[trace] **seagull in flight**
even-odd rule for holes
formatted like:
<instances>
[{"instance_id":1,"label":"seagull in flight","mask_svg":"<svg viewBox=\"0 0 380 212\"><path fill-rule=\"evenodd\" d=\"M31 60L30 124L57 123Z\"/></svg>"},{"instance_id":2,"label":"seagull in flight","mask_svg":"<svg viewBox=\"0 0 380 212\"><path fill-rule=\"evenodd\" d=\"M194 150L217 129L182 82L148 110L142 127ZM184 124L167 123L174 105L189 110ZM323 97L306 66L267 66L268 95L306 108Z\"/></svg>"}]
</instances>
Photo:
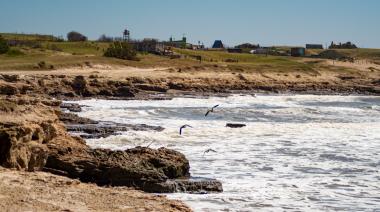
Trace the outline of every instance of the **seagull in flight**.
<instances>
[{"instance_id":1,"label":"seagull in flight","mask_svg":"<svg viewBox=\"0 0 380 212\"><path fill-rule=\"evenodd\" d=\"M191 126L186 124L182 126L181 125L179 132L180 135L182 135L182 129L187 128L187 127L194 128Z\"/></svg>"},{"instance_id":2,"label":"seagull in flight","mask_svg":"<svg viewBox=\"0 0 380 212\"><path fill-rule=\"evenodd\" d=\"M211 112L214 112L214 109L218 107L219 105L219 104L214 106L206 112L205 117Z\"/></svg>"},{"instance_id":3,"label":"seagull in flight","mask_svg":"<svg viewBox=\"0 0 380 212\"><path fill-rule=\"evenodd\" d=\"M213 152L215 153L218 152L210 148L208 149L205 151L204 150L203 157L206 153Z\"/></svg>"}]
</instances>

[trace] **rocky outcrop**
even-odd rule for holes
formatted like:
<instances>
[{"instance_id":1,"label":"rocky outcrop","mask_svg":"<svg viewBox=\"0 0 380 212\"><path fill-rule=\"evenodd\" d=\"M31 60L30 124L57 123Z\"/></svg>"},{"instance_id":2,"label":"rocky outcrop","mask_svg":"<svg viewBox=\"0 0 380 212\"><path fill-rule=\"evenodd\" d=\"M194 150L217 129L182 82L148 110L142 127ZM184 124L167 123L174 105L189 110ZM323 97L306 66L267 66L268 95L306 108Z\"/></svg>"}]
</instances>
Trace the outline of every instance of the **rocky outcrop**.
<instances>
[{"instance_id":1,"label":"rocky outcrop","mask_svg":"<svg viewBox=\"0 0 380 212\"><path fill-rule=\"evenodd\" d=\"M77 178L84 182L92 182L101 185L126 186L133 186L145 190L145 185L157 183L162 183L169 179L173 179L181 177L189 177L189 163L183 154L175 151L163 148L156 150L140 147L123 151L114 151L102 149L72 149L68 148L64 149L60 148L50 153L47 162L46 167L50 169L63 171L68 176L72 178Z\"/></svg>"},{"instance_id":2,"label":"rocky outcrop","mask_svg":"<svg viewBox=\"0 0 380 212\"><path fill-rule=\"evenodd\" d=\"M41 170L44 166L46 162L48 155L48 151L47 146L42 144L45 141L44 136L49 133L50 126L47 125L43 126L32 125L30 126L22 126L2 125L0 128L0 165L6 167L13 168L22 169L30 171Z\"/></svg>"},{"instance_id":3,"label":"rocky outcrop","mask_svg":"<svg viewBox=\"0 0 380 212\"><path fill-rule=\"evenodd\" d=\"M0 99L0 165L6 167L29 171L40 170L44 167L48 157L49 150L46 144L59 137L66 137L69 139L74 139L66 135L64 127L58 120L57 114L59 111L50 107L53 106L59 105L59 101L44 101L26 98L9 98L7 99Z\"/></svg>"},{"instance_id":4,"label":"rocky outcrop","mask_svg":"<svg viewBox=\"0 0 380 212\"><path fill-rule=\"evenodd\" d=\"M78 115L71 113L60 113L60 119L65 125L68 132L75 133L75 135L79 135L80 137L88 139L89 138L104 138L112 135L116 135L122 132L129 131L161 131L165 128L158 126L151 126L144 124L124 124L112 122L100 122L92 120L87 118L79 117Z\"/></svg>"},{"instance_id":5,"label":"rocky outcrop","mask_svg":"<svg viewBox=\"0 0 380 212\"><path fill-rule=\"evenodd\" d=\"M126 186L136 187L142 190L156 192L195 191L192 189L206 189L206 191L219 191L220 183L213 186L202 186L206 182L194 182L184 183L190 178L189 163L185 156L177 151L161 148L156 150L144 147L138 147L122 151L113 151L105 149L90 149L81 138L69 136L64 125L59 119L61 113L58 109L59 101L42 100L18 98L10 99L0 99L0 165L9 168L15 168L28 171L43 170L53 173L79 179L84 182L95 183L99 185ZM69 115L65 117L68 122L73 121L85 123L94 122L88 119ZM167 189L173 186L173 180L182 179L180 189Z\"/></svg>"},{"instance_id":6,"label":"rocky outcrop","mask_svg":"<svg viewBox=\"0 0 380 212\"><path fill-rule=\"evenodd\" d=\"M149 192L160 193L166 193L183 192L201 194L206 194L212 192L221 192L223 191L222 184L221 182L215 179L199 178L192 178L188 179L176 179L168 180L162 183L155 183L148 185L150 186L145 186L145 191Z\"/></svg>"}]
</instances>

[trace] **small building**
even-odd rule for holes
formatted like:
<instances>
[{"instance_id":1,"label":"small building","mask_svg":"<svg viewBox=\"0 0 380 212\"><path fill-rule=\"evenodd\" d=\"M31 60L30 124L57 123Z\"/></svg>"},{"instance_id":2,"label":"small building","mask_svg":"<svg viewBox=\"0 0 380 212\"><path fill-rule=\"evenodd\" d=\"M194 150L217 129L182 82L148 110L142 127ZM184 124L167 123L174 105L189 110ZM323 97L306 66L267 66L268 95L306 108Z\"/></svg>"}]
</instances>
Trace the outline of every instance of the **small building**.
<instances>
[{"instance_id":1,"label":"small building","mask_svg":"<svg viewBox=\"0 0 380 212\"><path fill-rule=\"evenodd\" d=\"M300 57L305 56L306 52L306 49L302 47L293 47L295 48L291 48L291 56L296 57Z\"/></svg>"},{"instance_id":2,"label":"small building","mask_svg":"<svg viewBox=\"0 0 380 212\"><path fill-rule=\"evenodd\" d=\"M269 49L267 48L260 48L252 50L249 52L252 54L268 54L269 53Z\"/></svg>"},{"instance_id":3,"label":"small building","mask_svg":"<svg viewBox=\"0 0 380 212\"><path fill-rule=\"evenodd\" d=\"M212 47L214 49L224 49L224 46L221 40L215 40L215 41Z\"/></svg>"},{"instance_id":4,"label":"small building","mask_svg":"<svg viewBox=\"0 0 380 212\"><path fill-rule=\"evenodd\" d=\"M167 53L168 47L163 43L155 39L151 39L147 38L141 41L133 41L129 42L133 47L136 51L142 52L146 52L156 54L158 54L162 55Z\"/></svg>"},{"instance_id":5,"label":"small building","mask_svg":"<svg viewBox=\"0 0 380 212\"><path fill-rule=\"evenodd\" d=\"M185 36L180 40L174 40L173 37L170 37L169 41L165 41L164 43L167 47L168 46L176 48L180 48L184 49L186 48L190 49L192 48L192 44L187 43L187 39Z\"/></svg>"},{"instance_id":6,"label":"small building","mask_svg":"<svg viewBox=\"0 0 380 212\"><path fill-rule=\"evenodd\" d=\"M323 45L321 44L306 44L306 49L323 49Z\"/></svg>"},{"instance_id":7,"label":"small building","mask_svg":"<svg viewBox=\"0 0 380 212\"><path fill-rule=\"evenodd\" d=\"M244 51L240 48L229 48L226 50L230 53L241 53Z\"/></svg>"}]
</instances>

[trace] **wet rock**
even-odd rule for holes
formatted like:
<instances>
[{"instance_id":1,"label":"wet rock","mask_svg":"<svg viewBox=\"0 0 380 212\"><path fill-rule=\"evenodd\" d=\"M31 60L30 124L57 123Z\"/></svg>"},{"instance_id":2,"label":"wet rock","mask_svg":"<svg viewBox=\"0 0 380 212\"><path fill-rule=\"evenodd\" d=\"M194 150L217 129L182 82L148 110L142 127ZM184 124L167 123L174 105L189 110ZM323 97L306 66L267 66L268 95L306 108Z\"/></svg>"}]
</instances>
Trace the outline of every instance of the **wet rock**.
<instances>
[{"instance_id":1,"label":"wet rock","mask_svg":"<svg viewBox=\"0 0 380 212\"><path fill-rule=\"evenodd\" d=\"M80 105L76 103L62 103L60 106L61 108L69 110L71 112L81 112L82 110Z\"/></svg>"},{"instance_id":2,"label":"wet rock","mask_svg":"<svg viewBox=\"0 0 380 212\"><path fill-rule=\"evenodd\" d=\"M47 168L61 171L68 174L70 178L78 178L84 182L92 182L101 185L126 186L132 186L144 190L146 184L160 183L172 179L183 177L189 177L189 163L183 154L165 148L161 148L157 150L141 147L138 147L124 151L114 151L102 149L70 150L72 151L58 149L50 153L46 164Z\"/></svg>"},{"instance_id":3,"label":"wet rock","mask_svg":"<svg viewBox=\"0 0 380 212\"><path fill-rule=\"evenodd\" d=\"M151 126L144 124L125 124L110 122L100 122L92 120L87 118L79 117L78 115L71 113L61 113L59 118L66 126L67 131L73 133L83 138L89 139L94 138L104 138L112 135L116 135L121 132L126 131L146 131L150 130L157 131L161 131L165 128L158 126Z\"/></svg>"},{"instance_id":4,"label":"wet rock","mask_svg":"<svg viewBox=\"0 0 380 212\"><path fill-rule=\"evenodd\" d=\"M246 124L231 123L227 123L226 126L226 127L233 128L241 128L246 126Z\"/></svg>"},{"instance_id":5,"label":"wet rock","mask_svg":"<svg viewBox=\"0 0 380 212\"><path fill-rule=\"evenodd\" d=\"M76 125L93 124L97 124L100 122L94 121L94 120L82 117L80 117L76 114L72 113L70 113L63 112L59 114L59 119L64 123L67 125Z\"/></svg>"},{"instance_id":6,"label":"wet rock","mask_svg":"<svg viewBox=\"0 0 380 212\"><path fill-rule=\"evenodd\" d=\"M92 124L66 124L66 127L69 132L72 132L82 137L87 139L94 138L105 138L112 135L116 135L120 133L120 132L131 131L146 131L151 130L156 131L160 131L164 130L164 128L159 126L151 126L144 124L138 124L134 125L130 124L122 124L110 122L98 122L100 123Z\"/></svg>"},{"instance_id":7,"label":"wet rock","mask_svg":"<svg viewBox=\"0 0 380 212\"><path fill-rule=\"evenodd\" d=\"M190 178L188 179L180 179L168 180L164 182L160 183L156 183L150 184L145 186L144 191L148 192L157 193L168 193L183 192L190 193L205 194L215 192L223 192L223 188L221 182L215 179L201 178Z\"/></svg>"}]
</instances>

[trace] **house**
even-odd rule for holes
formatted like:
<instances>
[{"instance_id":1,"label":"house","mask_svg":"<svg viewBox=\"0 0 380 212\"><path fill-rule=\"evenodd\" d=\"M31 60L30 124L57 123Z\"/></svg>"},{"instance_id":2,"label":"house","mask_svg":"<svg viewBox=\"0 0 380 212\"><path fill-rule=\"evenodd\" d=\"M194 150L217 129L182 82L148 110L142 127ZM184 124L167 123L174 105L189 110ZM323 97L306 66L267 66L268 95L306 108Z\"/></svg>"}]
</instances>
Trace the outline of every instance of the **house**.
<instances>
[{"instance_id":1,"label":"house","mask_svg":"<svg viewBox=\"0 0 380 212\"><path fill-rule=\"evenodd\" d=\"M224 49L224 46L221 40L215 40L215 41L212 47L214 49Z\"/></svg>"},{"instance_id":2,"label":"house","mask_svg":"<svg viewBox=\"0 0 380 212\"><path fill-rule=\"evenodd\" d=\"M152 39L146 38L141 41L133 41L129 42L133 47L136 51L142 52L146 52L156 54L165 55L168 51L167 52L168 48L163 42L160 42L156 39Z\"/></svg>"},{"instance_id":3,"label":"house","mask_svg":"<svg viewBox=\"0 0 380 212\"><path fill-rule=\"evenodd\" d=\"M300 57L305 56L306 52L306 49L302 47L293 47L295 48L291 48L291 56L296 57Z\"/></svg>"},{"instance_id":4,"label":"house","mask_svg":"<svg viewBox=\"0 0 380 212\"><path fill-rule=\"evenodd\" d=\"M329 49L356 49L357 47L356 45L350 42L336 44L333 42L331 42L331 46L330 44Z\"/></svg>"},{"instance_id":5,"label":"house","mask_svg":"<svg viewBox=\"0 0 380 212\"><path fill-rule=\"evenodd\" d=\"M306 44L306 49L323 49L323 45L321 44Z\"/></svg>"},{"instance_id":6,"label":"house","mask_svg":"<svg viewBox=\"0 0 380 212\"><path fill-rule=\"evenodd\" d=\"M193 49L192 44L187 43L187 39L185 36L180 40L174 40L173 37L170 37L169 41L162 42L167 46L168 46L176 48L180 48L185 49L183 48Z\"/></svg>"}]
</instances>

